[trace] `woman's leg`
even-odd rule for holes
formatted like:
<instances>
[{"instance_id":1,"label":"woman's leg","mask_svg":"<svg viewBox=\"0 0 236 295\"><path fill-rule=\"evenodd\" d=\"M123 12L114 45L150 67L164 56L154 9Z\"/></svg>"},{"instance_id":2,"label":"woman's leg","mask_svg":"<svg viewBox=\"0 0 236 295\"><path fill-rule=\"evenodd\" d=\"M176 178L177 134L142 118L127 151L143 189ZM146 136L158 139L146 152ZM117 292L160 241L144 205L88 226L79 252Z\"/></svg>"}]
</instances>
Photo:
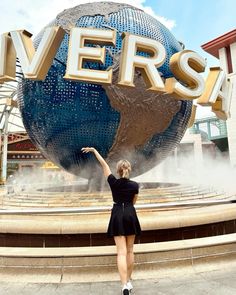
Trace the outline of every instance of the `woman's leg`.
<instances>
[{"instance_id":1,"label":"woman's leg","mask_svg":"<svg viewBox=\"0 0 236 295\"><path fill-rule=\"evenodd\" d=\"M131 236L126 236L126 240L127 254L127 271L128 269L127 276L127 277L128 282L131 278L132 272L133 271L134 259L133 247L135 239L135 235L129 235Z\"/></svg>"},{"instance_id":2,"label":"woman's leg","mask_svg":"<svg viewBox=\"0 0 236 295\"><path fill-rule=\"evenodd\" d=\"M115 236L114 238L117 249L117 263L118 269L120 276L121 281L123 285L127 283L127 254L126 241L126 237L124 236Z\"/></svg>"}]
</instances>

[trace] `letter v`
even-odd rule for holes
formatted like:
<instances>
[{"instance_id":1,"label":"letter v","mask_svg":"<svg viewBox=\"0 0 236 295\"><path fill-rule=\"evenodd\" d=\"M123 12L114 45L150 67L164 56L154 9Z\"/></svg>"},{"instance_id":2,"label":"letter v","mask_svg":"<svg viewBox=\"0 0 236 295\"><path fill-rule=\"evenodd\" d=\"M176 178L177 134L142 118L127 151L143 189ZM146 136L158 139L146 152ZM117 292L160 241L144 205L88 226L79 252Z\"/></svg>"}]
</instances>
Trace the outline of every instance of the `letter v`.
<instances>
[{"instance_id":1,"label":"letter v","mask_svg":"<svg viewBox=\"0 0 236 295\"><path fill-rule=\"evenodd\" d=\"M36 52L31 37L33 35L25 30L19 30L10 32L11 37L16 51L16 54L19 59L22 69L25 78L36 80L44 80L52 63L58 49L64 36L65 32L61 27L51 27L46 29L41 40Z\"/></svg>"}]
</instances>

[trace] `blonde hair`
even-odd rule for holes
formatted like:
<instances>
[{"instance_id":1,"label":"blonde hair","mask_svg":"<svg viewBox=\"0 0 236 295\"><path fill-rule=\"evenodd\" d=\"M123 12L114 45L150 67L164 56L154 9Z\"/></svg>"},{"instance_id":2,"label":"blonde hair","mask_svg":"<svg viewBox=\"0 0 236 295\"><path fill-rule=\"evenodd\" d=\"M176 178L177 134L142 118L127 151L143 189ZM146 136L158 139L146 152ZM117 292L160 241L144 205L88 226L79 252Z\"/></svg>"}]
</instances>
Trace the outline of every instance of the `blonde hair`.
<instances>
[{"instance_id":1,"label":"blonde hair","mask_svg":"<svg viewBox=\"0 0 236 295\"><path fill-rule=\"evenodd\" d=\"M127 160L120 160L117 164L117 173L118 173L120 177L125 178L129 178L129 175L131 171L131 165L129 161Z\"/></svg>"}]
</instances>

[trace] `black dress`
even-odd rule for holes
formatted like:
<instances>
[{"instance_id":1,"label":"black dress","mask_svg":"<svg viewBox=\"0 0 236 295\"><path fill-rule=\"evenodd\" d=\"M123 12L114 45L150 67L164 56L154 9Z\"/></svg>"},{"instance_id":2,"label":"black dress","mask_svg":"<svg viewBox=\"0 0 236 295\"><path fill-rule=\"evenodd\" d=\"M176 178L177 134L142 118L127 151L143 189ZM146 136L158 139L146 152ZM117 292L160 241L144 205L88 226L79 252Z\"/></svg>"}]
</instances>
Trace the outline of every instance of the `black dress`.
<instances>
[{"instance_id":1,"label":"black dress","mask_svg":"<svg viewBox=\"0 0 236 295\"><path fill-rule=\"evenodd\" d=\"M107 233L109 237L117 236L140 235L141 231L140 224L137 216L136 211L133 205L133 201L135 194L138 194L139 190L139 184L126 178L121 178L117 179L113 174L110 174L107 180L110 186L112 193L114 203L113 206L109 223Z\"/></svg>"}]
</instances>

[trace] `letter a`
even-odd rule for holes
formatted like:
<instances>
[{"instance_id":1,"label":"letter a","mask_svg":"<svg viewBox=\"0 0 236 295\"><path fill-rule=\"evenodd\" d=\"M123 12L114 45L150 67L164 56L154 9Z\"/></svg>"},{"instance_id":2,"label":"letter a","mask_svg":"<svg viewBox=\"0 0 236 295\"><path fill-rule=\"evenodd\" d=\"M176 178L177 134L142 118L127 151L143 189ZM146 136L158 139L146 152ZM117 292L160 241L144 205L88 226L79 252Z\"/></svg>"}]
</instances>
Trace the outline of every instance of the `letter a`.
<instances>
[{"instance_id":1,"label":"letter a","mask_svg":"<svg viewBox=\"0 0 236 295\"><path fill-rule=\"evenodd\" d=\"M206 82L205 89L203 93L198 99L197 103L203 106L212 106L212 112L214 112L219 119L225 120L230 117L230 107L232 95L232 83L226 79L226 73L219 67L211 67Z\"/></svg>"}]
</instances>

